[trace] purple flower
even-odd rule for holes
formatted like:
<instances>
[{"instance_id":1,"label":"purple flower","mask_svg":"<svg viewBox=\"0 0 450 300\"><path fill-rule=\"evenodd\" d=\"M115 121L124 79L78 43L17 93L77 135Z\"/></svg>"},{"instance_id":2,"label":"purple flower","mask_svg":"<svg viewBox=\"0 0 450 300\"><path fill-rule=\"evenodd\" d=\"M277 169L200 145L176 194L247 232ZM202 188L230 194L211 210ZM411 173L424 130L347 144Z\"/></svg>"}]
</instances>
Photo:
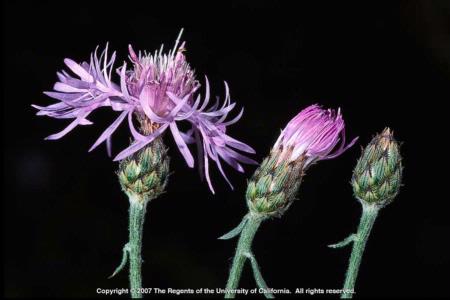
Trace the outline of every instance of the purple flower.
<instances>
[{"instance_id":1,"label":"purple flower","mask_svg":"<svg viewBox=\"0 0 450 300\"><path fill-rule=\"evenodd\" d=\"M354 138L349 144L345 145L345 124L339 108L337 112L331 109L325 110L316 104L310 106L303 110L287 124L286 128L281 133L273 148L281 150L280 160L285 160L294 161L300 158L304 160L304 170L311 164L320 160L335 158L352 146L358 138Z\"/></svg>"},{"instance_id":2,"label":"purple flower","mask_svg":"<svg viewBox=\"0 0 450 300\"><path fill-rule=\"evenodd\" d=\"M189 167L194 167L194 159L187 145L193 143L197 143L199 168L206 178L210 189L214 193L209 174L209 159L213 160L228 183L232 187L222 168L221 159L238 171L243 172L241 163L256 164L255 161L238 152L256 153L251 147L233 138L226 134L226 127L236 122L241 118L243 110L231 120L225 120L236 104L231 102L228 86L225 81L226 94L224 102L220 105L219 100L209 108L210 90L208 79L205 75L205 97L197 93L201 85L197 80L183 53L185 43L180 44L181 31L172 50L167 54L163 54L163 46L152 54L142 53L136 54L130 44L129 55L133 68L127 70L126 62L115 70L121 81L117 84L111 81L116 52L108 59L108 45L99 58L96 51L91 56L90 63L83 62L79 64L70 59L64 59L65 64L78 78L64 71L57 73L59 80L55 85L53 92L45 92L45 94L57 100L57 103L45 107L32 105L39 110L37 114L60 119L74 119L65 129L58 133L51 135L46 139L60 139L78 125L89 125L93 123L86 118L99 107L108 107L121 113L116 119L100 136L89 150L89 152L106 140L109 155L111 150L111 136L123 121L127 118L130 131L134 139L130 146L119 153L114 160L121 160L140 150L166 131L170 131L180 151ZM191 128L187 132L183 132L177 127L180 120L190 124ZM139 129L134 126L135 119L139 124Z\"/></svg>"}]
</instances>

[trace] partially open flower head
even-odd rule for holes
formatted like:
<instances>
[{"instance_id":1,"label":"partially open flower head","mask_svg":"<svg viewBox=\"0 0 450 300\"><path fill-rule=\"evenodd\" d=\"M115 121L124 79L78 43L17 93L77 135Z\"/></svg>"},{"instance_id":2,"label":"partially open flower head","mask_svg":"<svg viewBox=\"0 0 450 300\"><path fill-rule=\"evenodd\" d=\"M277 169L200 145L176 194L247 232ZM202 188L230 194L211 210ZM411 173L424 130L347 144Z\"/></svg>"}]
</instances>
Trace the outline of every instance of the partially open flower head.
<instances>
[{"instance_id":1,"label":"partially open flower head","mask_svg":"<svg viewBox=\"0 0 450 300\"><path fill-rule=\"evenodd\" d=\"M401 185L402 169L402 161L398 143L394 138L392 131L388 127L380 134L376 135L363 151L361 156L354 170L352 180L352 185L355 196L364 203L372 205L383 206L387 205L395 198L399 191Z\"/></svg>"},{"instance_id":2,"label":"partially open flower head","mask_svg":"<svg viewBox=\"0 0 450 300\"><path fill-rule=\"evenodd\" d=\"M304 169L308 168L311 164L320 160L335 158L344 152L356 142L357 138L353 139L349 144L345 145L345 124L339 108L337 112L331 109L325 110L318 105L311 105L302 111L290 121L276 142L273 150L279 152L280 160L294 161L299 159L304 161ZM340 143L340 146L336 146Z\"/></svg>"},{"instance_id":3,"label":"partially open flower head","mask_svg":"<svg viewBox=\"0 0 450 300\"><path fill-rule=\"evenodd\" d=\"M304 173L311 164L320 160L337 157L356 142L357 138L353 139L351 143L345 145L344 121L341 114L332 110L323 110L319 105L312 105L299 113L295 118L291 120L281 134L268 156L257 170L248 184L247 193L247 203L250 210L254 213L272 216L280 216L285 212L295 198Z\"/></svg>"},{"instance_id":4,"label":"partially open flower head","mask_svg":"<svg viewBox=\"0 0 450 300\"><path fill-rule=\"evenodd\" d=\"M231 102L228 86L225 82L225 99L221 105L218 99L215 104L209 106L210 96L210 89L208 80L205 75L205 94L203 98L199 93L200 83L196 80L194 72L186 61L185 53L185 43L180 43L181 31L173 48L167 54L163 54L163 47L152 54L142 53L137 54L129 45L129 56L133 67L128 70L125 62L115 71L119 77L119 84L112 82L112 76L116 54L114 53L108 59L108 45L99 58L96 51L91 56L90 63L83 62L79 64L70 59L65 59L66 65L78 78L64 71L58 73L59 82L55 84L54 91L44 93L60 102L45 107L32 105L39 110L37 114L60 119L75 119L64 130L50 136L46 139L59 139L79 125L89 125L94 124L86 118L97 108L108 107L120 113L117 118L100 136L90 149L90 151L106 141L109 154L111 150L111 136L127 117L133 142L116 156L114 160L122 160L146 147L166 131L170 130L177 146L189 167L194 167L194 159L187 145L196 142L198 151L198 162L201 173L206 179L210 188L214 192L209 174L209 161L213 160L221 173L230 185L222 166L221 159L238 171L243 172L241 163L254 164L255 161L238 152L255 153L252 148L226 134L227 126L234 124L241 118L243 110L231 120L227 120L229 114L237 104ZM183 121L191 127L185 132L180 131L178 124ZM137 119L139 126L137 130L134 123Z\"/></svg>"}]
</instances>

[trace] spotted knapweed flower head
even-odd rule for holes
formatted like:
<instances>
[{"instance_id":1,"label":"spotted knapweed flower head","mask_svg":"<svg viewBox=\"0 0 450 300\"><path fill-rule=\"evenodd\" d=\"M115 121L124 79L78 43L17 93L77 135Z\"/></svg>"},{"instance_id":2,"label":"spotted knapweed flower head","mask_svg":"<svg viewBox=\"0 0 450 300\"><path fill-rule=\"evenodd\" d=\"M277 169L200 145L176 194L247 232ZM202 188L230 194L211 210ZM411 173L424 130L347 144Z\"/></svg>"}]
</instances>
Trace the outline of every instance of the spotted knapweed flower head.
<instances>
[{"instance_id":1,"label":"spotted knapweed flower head","mask_svg":"<svg viewBox=\"0 0 450 300\"><path fill-rule=\"evenodd\" d=\"M277 140L269 155L255 172L248 185L246 197L248 206L251 212L268 216L281 216L293 202L301 183L305 171L312 164L320 160L337 157L356 142L357 138L353 139L349 144L345 145L345 125L340 111L326 110L317 105L312 105L302 111L290 121Z\"/></svg>"},{"instance_id":2,"label":"spotted knapweed flower head","mask_svg":"<svg viewBox=\"0 0 450 300\"><path fill-rule=\"evenodd\" d=\"M33 105L38 111L37 115L43 115L59 119L74 119L62 132L51 135L46 139L54 140L61 138L77 126L93 124L87 118L92 112L101 107L108 107L120 113L115 121L103 132L90 149L90 151L106 141L108 152L111 153L111 136L126 118L134 141L113 159L122 160L141 150L165 132L170 131L180 151L189 167L194 167L194 159L187 144L197 143L199 168L205 177L212 192L214 193L209 173L210 160L214 161L222 175L231 186L222 166L221 159L238 171L243 172L242 163L255 164L255 161L238 152L256 153L250 146L233 138L226 133L227 127L237 122L243 114L243 109L232 120L227 120L228 115L237 104L231 102L228 85L225 81L225 99L221 105L218 99L213 105L209 105L210 97L210 88L208 80L205 75L205 94L203 98L199 93L200 84L185 57L185 43L180 43L181 31L173 47L167 54L163 53L163 46L153 53L137 53L129 46L129 57L131 61L131 68L127 68L126 62L118 68L114 67L116 52L108 58L108 44L99 57L96 49L88 62L78 63L70 59L63 60L74 76L65 71L57 73L59 80L54 86L54 91L44 93L57 100L57 103L45 107ZM184 133L178 126L183 121L191 126ZM113 82L112 77L115 72L118 77L118 83ZM134 126L137 120L139 127Z\"/></svg>"}]
</instances>

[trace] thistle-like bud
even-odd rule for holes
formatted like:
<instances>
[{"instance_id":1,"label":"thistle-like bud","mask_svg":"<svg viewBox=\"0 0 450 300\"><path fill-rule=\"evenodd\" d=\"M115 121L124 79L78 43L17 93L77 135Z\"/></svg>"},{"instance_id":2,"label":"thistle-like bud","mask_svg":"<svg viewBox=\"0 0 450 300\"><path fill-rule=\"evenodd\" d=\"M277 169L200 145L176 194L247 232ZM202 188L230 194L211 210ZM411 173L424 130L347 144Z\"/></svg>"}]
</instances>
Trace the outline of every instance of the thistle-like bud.
<instances>
[{"instance_id":1,"label":"thistle-like bud","mask_svg":"<svg viewBox=\"0 0 450 300\"><path fill-rule=\"evenodd\" d=\"M356 198L368 204L374 204L378 206L383 206L390 203L394 199L398 192L401 185L402 169L402 164L399 150L399 146L390 129L386 128L381 134L376 135L365 149L363 150L362 155L358 161L353 173L352 181L351 181Z\"/></svg>"},{"instance_id":2,"label":"thistle-like bud","mask_svg":"<svg viewBox=\"0 0 450 300\"><path fill-rule=\"evenodd\" d=\"M122 189L130 198L143 203L156 198L162 193L163 193L167 184L169 172L169 158L167 154L167 150L160 137L158 137L146 147L127 158L122 161L119 166L118 176Z\"/></svg>"},{"instance_id":3,"label":"thistle-like bud","mask_svg":"<svg viewBox=\"0 0 450 300\"><path fill-rule=\"evenodd\" d=\"M304 173L309 166L318 161L337 157L354 144L355 140L345 146L344 129L345 125L340 111L326 110L317 105L313 105L303 110L287 124L286 128L282 131L269 156L262 163L249 182L246 195L248 205L251 212L271 216L281 216L287 209L295 198Z\"/></svg>"}]
</instances>

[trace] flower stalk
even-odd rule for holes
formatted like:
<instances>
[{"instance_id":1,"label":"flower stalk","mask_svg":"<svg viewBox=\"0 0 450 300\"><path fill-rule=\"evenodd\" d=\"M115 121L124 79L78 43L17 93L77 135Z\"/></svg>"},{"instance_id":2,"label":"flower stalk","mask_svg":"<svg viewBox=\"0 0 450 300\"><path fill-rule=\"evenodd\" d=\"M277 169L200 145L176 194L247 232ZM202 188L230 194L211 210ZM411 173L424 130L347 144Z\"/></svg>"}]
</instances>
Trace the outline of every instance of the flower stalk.
<instances>
[{"instance_id":1,"label":"flower stalk","mask_svg":"<svg viewBox=\"0 0 450 300\"><path fill-rule=\"evenodd\" d=\"M362 214L358 228L357 233L350 236L341 242L330 246L332 248L338 248L343 247L353 242L352 252L349 261L349 265L347 271L343 290L344 290L341 298L352 298L352 294L354 290L356 281L358 274L363 255L371 230L376 219L380 208L375 205L363 204Z\"/></svg>"},{"instance_id":2,"label":"flower stalk","mask_svg":"<svg viewBox=\"0 0 450 300\"><path fill-rule=\"evenodd\" d=\"M143 226L145 218L146 208L146 203L142 205L138 203L133 203L133 201L130 205L129 214L129 243L128 243L130 262L130 267L129 278L132 298L140 298L143 296L139 293L142 287L142 280L141 271L142 259L141 255L143 235Z\"/></svg>"},{"instance_id":3,"label":"flower stalk","mask_svg":"<svg viewBox=\"0 0 450 300\"><path fill-rule=\"evenodd\" d=\"M125 267L128 260L129 262L129 275L130 289L132 298L143 298L140 292L142 288L142 254L143 228L145 217L147 202L141 203L130 197L129 220L129 241L123 248L123 256L120 264L109 278L113 277Z\"/></svg>"},{"instance_id":4,"label":"flower stalk","mask_svg":"<svg viewBox=\"0 0 450 300\"><path fill-rule=\"evenodd\" d=\"M258 287L261 288L267 289L267 285L264 280L259 269L256 259L251 249L252 243L255 235L262 222L266 217L264 216L250 213L245 216L242 222L238 227L241 230L238 244L230 272L226 288L226 291L231 291L237 288L240 280L243 268L248 258L252 266L254 277ZM235 294L231 292L227 292L224 298L234 298ZM267 292L266 297L269 298L274 298L273 294ZM233 236L223 236L219 239L225 239L230 238ZM239 235L239 232L235 233Z\"/></svg>"}]
</instances>

